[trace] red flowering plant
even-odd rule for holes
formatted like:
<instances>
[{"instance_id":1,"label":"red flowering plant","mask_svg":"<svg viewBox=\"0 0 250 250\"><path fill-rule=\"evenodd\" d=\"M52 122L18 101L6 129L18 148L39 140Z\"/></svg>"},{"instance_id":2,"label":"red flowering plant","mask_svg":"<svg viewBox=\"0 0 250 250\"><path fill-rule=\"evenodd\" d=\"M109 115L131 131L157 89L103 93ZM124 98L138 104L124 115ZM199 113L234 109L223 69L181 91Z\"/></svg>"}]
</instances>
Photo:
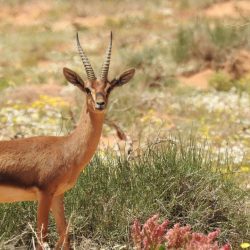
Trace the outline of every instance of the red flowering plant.
<instances>
[{"instance_id":1,"label":"red flowering plant","mask_svg":"<svg viewBox=\"0 0 250 250\"><path fill-rule=\"evenodd\" d=\"M132 236L135 248L138 250L150 250L161 249L162 244L164 244L165 238L165 234L167 226L169 222L166 220L161 224L158 223L159 215L154 215L146 221L146 223L142 226L138 220L135 220L134 223L132 227Z\"/></svg>"},{"instance_id":2,"label":"red flowering plant","mask_svg":"<svg viewBox=\"0 0 250 250\"><path fill-rule=\"evenodd\" d=\"M220 248L216 239L221 231L218 229L206 235L205 234L192 232L190 225L180 227L180 224L176 224L170 229L166 229L170 221L166 220L160 224L158 223L159 215L154 215L146 221L144 225L141 225L139 221L135 219L132 229L132 237L135 249L138 250L168 250L172 249L197 250L230 250L231 248L228 243Z\"/></svg>"}]
</instances>

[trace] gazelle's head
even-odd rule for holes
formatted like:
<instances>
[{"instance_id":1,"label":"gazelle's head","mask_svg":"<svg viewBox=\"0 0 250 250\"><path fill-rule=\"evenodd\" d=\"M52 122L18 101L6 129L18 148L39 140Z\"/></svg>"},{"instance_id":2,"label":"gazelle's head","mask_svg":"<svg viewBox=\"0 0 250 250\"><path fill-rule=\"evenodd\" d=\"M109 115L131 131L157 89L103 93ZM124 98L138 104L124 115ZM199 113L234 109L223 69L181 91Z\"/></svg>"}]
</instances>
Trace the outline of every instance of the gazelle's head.
<instances>
[{"instance_id":1,"label":"gazelle's head","mask_svg":"<svg viewBox=\"0 0 250 250\"><path fill-rule=\"evenodd\" d=\"M109 45L107 49L104 61L102 65L101 73L99 78L96 77L93 69L87 57L82 48L77 34L76 38L77 42L77 47L85 69L87 76L87 80L83 81L81 77L75 72L67 68L63 68L63 72L66 79L71 83L80 88L80 90L84 92L87 96L87 101L88 107L93 111L98 112L102 112L106 109L109 95L115 87L121 86L131 80L135 73L135 69L129 69L122 73L121 75L110 81L108 79L108 74L111 56L112 42L112 32L111 32Z\"/></svg>"}]
</instances>

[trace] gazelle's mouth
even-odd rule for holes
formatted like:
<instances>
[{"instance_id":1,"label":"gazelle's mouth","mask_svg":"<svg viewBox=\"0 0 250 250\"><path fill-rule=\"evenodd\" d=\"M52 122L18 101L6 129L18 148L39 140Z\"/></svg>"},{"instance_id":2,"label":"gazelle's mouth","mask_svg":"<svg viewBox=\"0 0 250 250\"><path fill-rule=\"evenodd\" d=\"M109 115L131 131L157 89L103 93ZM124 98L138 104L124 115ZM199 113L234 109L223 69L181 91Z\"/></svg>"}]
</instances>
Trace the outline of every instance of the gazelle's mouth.
<instances>
[{"instance_id":1,"label":"gazelle's mouth","mask_svg":"<svg viewBox=\"0 0 250 250\"><path fill-rule=\"evenodd\" d=\"M105 109L105 104L96 104L95 107L95 109L101 111Z\"/></svg>"}]
</instances>

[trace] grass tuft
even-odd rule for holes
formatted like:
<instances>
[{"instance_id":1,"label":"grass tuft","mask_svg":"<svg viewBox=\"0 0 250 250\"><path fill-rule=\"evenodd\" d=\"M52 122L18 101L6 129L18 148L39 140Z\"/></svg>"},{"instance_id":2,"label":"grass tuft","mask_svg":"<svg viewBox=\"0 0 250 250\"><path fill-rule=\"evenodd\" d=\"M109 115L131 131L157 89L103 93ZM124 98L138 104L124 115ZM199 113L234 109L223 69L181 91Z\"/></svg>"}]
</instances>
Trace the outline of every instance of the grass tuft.
<instances>
[{"instance_id":1,"label":"grass tuft","mask_svg":"<svg viewBox=\"0 0 250 250\"><path fill-rule=\"evenodd\" d=\"M244 205L246 193L239 188L230 177L225 178L220 172L214 170L219 168L211 159L203 148L198 148L193 140L185 142L175 142L169 139L169 142L159 145L152 145L140 155L129 161L115 156L107 152L99 152L80 177L75 188L66 194L66 211L71 217L72 224L71 229L76 244L80 243L83 236L91 238L101 244L130 243L129 231L131 224L136 218L143 221L153 214L158 213L164 218L169 218L173 223L190 224L193 230L206 233L217 228L221 228L220 242L230 241L234 245L239 244L242 240L246 240L247 232L249 228ZM29 221L34 222L35 213L33 204L24 203L0 206L1 225L0 229L1 241L8 239L11 235L21 233ZM23 244L20 242L29 242L30 234L26 234L17 244Z\"/></svg>"},{"instance_id":2,"label":"grass tuft","mask_svg":"<svg viewBox=\"0 0 250 250\"><path fill-rule=\"evenodd\" d=\"M80 178L76 188L67 195L67 211L74 211L75 215L82 215L81 219L75 217L74 228L75 235L89 235L103 243L112 242L126 243L130 240L128 232L131 224L135 218L143 220L157 212L175 223L190 224L194 230L206 233L220 227L222 232L220 240L224 243L228 240L233 243L238 243L247 236L247 220L244 214L244 204L246 193L237 187L231 179L227 179L217 171L213 171L218 167L211 159L204 149L198 148L193 140L188 141L176 143L171 142L158 146L151 146L135 159L129 161L112 156L97 155Z\"/></svg>"}]
</instances>

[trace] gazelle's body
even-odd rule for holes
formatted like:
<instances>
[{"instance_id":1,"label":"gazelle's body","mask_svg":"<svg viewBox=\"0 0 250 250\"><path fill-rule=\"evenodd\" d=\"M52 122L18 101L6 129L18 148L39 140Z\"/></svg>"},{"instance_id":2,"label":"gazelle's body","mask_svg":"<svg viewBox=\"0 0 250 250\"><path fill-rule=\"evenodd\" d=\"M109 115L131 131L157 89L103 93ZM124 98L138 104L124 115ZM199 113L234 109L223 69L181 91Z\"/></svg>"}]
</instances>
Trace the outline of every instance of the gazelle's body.
<instances>
[{"instance_id":1,"label":"gazelle's body","mask_svg":"<svg viewBox=\"0 0 250 250\"><path fill-rule=\"evenodd\" d=\"M107 78L110 60L112 43L112 33L111 35L110 44L107 50L106 57L102 67L100 79L97 79L87 57L82 49L77 35L77 46L87 74L88 81L84 82L78 74L68 68L64 68L63 72L66 79L77 87L86 94L86 102L83 106L81 117L77 127L70 135L58 137L54 136L44 136L0 142L0 203L7 203L21 201L38 201L37 223L38 237L38 249L42 249L43 242L46 240L47 233L48 219L50 208L54 216L60 238L57 244L57 249L69 249L69 243L66 223L64 213L64 206L63 202L64 192L68 190L74 186L81 171L88 164L95 152L99 142L105 115L105 110L110 92L116 87L125 84L133 77L135 70L131 69L126 71L117 78L109 82Z\"/></svg>"},{"instance_id":2,"label":"gazelle's body","mask_svg":"<svg viewBox=\"0 0 250 250\"><path fill-rule=\"evenodd\" d=\"M26 201L39 200L39 192L43 190L58 195L62 194L69 189L73 187L81 171L87 164L94 154L100 138L104 119L104 113L92 113L84 107L80 121L76 129L68 136L57 137L53 136L43 137L35 137L10 141L0 141L0 202L7 202Z\"/></svg>"}]
</instances>

